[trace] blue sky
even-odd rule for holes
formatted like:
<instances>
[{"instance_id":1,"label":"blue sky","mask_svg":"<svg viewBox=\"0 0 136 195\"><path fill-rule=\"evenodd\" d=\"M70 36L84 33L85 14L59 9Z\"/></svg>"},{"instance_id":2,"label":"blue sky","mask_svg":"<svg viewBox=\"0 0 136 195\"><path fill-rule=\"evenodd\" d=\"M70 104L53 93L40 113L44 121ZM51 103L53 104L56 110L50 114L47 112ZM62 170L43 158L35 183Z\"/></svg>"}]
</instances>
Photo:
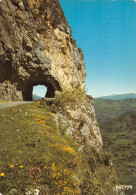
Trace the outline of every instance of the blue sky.
<instances>
[{"instance_id":1,"label":"blue sky","mask_svg":"<svg viewBox=\"0 0 136 195\"><path fill-rule=\"evenodd\" d=\"M47 93L47 88L45 86L41 85L36 85L38 86L34 86L33 89L33 94L37 95L41 97L45 97L46 91Z\"/></svg>"},{"instance_id":2,"label":"blue sky","mask_svg":"<svg viewBox=\"0 0 136 195\"><path fill-rule=\"evenodd\" d=\"M86 79L86 87L87 93L95 97L114 94L136 93L136 1L132 0L59 0L69 24L71 26L73 38L77 40L77 44L83 51L85 59L87 76ZM39 88L35 90L37 94L41 94L43 92L43 88Z\"/></svg>"},{"instance_id":3,"label":"blue sky","mask_svg":"<svg viewBox=\"0 0 136 195\"><path fill-rule=\"evenodd\" d=\"M136 93L136 2L133 0L118 0L114 1L110 0L59 0L69 24L71 26L74 39L76 39L78 47L82 48L85 58L87 76L86 79L86 85L87 93L95 97L106 95L115 94L132 93L130 92Z\"/></svg>"}]
</instances>

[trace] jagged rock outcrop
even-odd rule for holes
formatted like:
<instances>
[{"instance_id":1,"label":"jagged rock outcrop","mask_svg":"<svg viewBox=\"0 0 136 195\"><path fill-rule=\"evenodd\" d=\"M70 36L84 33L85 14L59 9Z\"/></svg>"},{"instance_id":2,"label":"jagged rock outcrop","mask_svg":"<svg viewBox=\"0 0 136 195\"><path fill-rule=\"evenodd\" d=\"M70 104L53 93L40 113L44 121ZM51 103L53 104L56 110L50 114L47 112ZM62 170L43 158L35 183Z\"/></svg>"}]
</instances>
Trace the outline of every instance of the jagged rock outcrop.
<instances>
[{"instance_id":1,"label":"jagged rock outcrop","mask_svg":"<svg viewBox=\"0 0 136 195\"><path fill-rule=\"evenodd\" d=\"M98 123L96 119L93 99L92 97L85 94L82 94L80 90L77 92L73 91L71 92L76 94L74 94L68 95L69 99L68 100L72 102L73 102L73 104L66 101L66 97L61 97L61 95L58 97L63 100L62 101L60 105L57 110L56 114L55 114L58 126L58 128L63 132L64 130L66 134L70 134L73 136L80 146L79 150L83 152L87 145L91 146L97 150L101 149L102 145L102 141ZM76 101L74 101L74 96L78 98L80 98Z\"/></svg>"},{"instance_id":2,"label":"jagged rock outcrop","mask_svg":"<svg viewBox=\"0 0 136 195\"><path fill-rule=\"evenodd\" d=\"M71 31L58 0L2 0L0 3L0 100L32 100L32 94L33 86L38 85L45 85L47 88L47 92L46 97L54 97L57 91L72 90L77 88L84 89L85 84L84 81L86 75L85 68L84 57L81 49L77 47L72 37ZM78 122L73 123L71 128L68 128L70 132L77 131L86 138L88 144L96 146L101 149L102 141L98 125L95 116L92 100L88 103L89 99L87 97L85 106L81 105L75 111L71 111L71 117L75 118ZM86 123L80 122L82 113ZM78 134L72 133L75 137Z\"/></svg>"}]
</instances>

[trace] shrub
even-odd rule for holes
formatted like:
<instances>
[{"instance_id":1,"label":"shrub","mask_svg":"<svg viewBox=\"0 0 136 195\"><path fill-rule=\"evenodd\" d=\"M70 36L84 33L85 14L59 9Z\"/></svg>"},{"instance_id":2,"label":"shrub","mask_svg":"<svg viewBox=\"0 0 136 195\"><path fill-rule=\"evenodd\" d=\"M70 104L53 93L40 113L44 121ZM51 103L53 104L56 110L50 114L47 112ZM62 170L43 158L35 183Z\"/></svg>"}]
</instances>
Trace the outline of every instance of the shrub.
<instances>
[{"instance_id":1,"label":"shrub","mask_svg":"<svg viewBox=\"0 0 136 195\"><path fill-rule=\"evenodd\" d=\"M65 90L61 92L62 93L56 95L54 101L53 99L53 103L52 106L51 106L53 110L60 110L60 108L63 112L67 112L65 111L70 108L70 109L74 110L75 109L80 105L86 103L84 102L85 100L85 95L86 97L84 90L79 88L77 89L72 90L74 91L70 90Z\"/></svg>"}]
</instances>

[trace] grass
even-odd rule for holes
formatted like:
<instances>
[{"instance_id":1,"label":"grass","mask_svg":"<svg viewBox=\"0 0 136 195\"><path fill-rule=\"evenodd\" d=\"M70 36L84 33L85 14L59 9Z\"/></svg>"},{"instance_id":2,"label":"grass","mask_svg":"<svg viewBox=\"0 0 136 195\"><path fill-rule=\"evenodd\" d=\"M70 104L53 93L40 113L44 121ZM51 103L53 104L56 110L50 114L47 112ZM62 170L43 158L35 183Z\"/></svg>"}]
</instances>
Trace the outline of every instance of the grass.
<instances>
[{"instance_id":1,"label":"grass","mask_svg":"<svg viewBox=\"0 0 136 195\"><path fill-rule=\"evenodd\" d=\"M11 108L2 109L0 115L0 149L1 153L0 164L0 193L5 194L9 193L9 190L16 189L20 195L24 194L26 189L33 187L38 187L40 191L50 195L69 194L94 194L106 195L110 190L113 195L112 187L116 184L116 177L114 167L109 165L110 160L109 155L104 154L103 152L99 153L87 147L83 153L79 152L79 146L70 135L67 135L58 129L54 116L50 109L46 104L42 105L39 101L32 104L21 105Z\"/></svg>"},{"instance_id":2,"label":"grass","mask_svg":"<svg viewBox=\"0 0 136 195\"><path fill-rule=\"evenodd\" d=\"M68 117L69 113L67 110L75 110L81 105L85 105L86 101L85 103L86 96L85 91L82 89L79 88L75 89L73 91L69 90L65 90L61 92L62 93L56 95L54 100L53 101L52 107L51 105L53 111L59 111L57 110L61 111L60 110L64 113L67 114Z\"/></svg>"},{"instance_id":3,"label":"grass","mask_svg":"<svg viewBox=\"0 0 136 195\"><path fill-rule=\"evenodd\" d=\"M115 119L113 118L120 117L118 116L125 114L123 113L129 112L136 111L136 99L132 99L116 100L99 99L94 99L96 114L98 121L99 119L100 128L102 124L109 121Z\"/></svg>"},{"instance_id":4,"label":"grass","mask_svg":"<svg viewBox=\"0 0 136 195\"><path fill-rule=\"evenodd\" d=\"M0 145L1 151L0 170L1 174L0 183L0 192L3 193L7 192L15 187L21 194L26 187L35 183L36 186L43 185L47 182L50 189L50 185L54 186L54 191L58 192L70 191L74 193L78 192L77 187L76 188L77 183L76 179L72 179L69 175L74 175L74 170L76 173L76 169L73 162L76 164L76 158L78 158L79 153L75 151L76 145L73 141L71 137L67 136L62 137L60 132L57 128L57 126L52 113L47 109L38 108L38 104L34 104L30 105L24 105L17 107L6 109L1 110L0 125L1 140Z\"/></svg>"},{"instance_id":5,"label":"grass","mask_svg":"<svg viewBox=\"0 0 136 195\"><path fill-rule=\"evenodd\" d=\"M135 131L131 132L117 133L103 133L102 135L104 143L104 150L112 152L114 154L113 157L113 161L115 165L116 172L120 181L121 184L124 185L133 185L134 190L135 190L136 174L136 165L135 161L136 157L135 150L136 152L136 146L135 137L134 135Z\"/></svg>"},{"instance_id":6,"label":"grass","mask_svg":"<svg viewBox=\"0 0 136 195\"><path fill-rule=\"evenodd\" d=\"M100 125L101 132L104 144L104 150L113 153L113 162L115 166L116 172L118 176L119 180L122 185L132 185L134 189L135 190L130 190L131 192L129 194L133 193L133 195L136 191L136 161L135 163L136 155L135 153L136 149L136 139L135 141L136 133L136 99L114 100L108 100L96 99L95 102L96 116Z\"/></svg>"}]
</instances>

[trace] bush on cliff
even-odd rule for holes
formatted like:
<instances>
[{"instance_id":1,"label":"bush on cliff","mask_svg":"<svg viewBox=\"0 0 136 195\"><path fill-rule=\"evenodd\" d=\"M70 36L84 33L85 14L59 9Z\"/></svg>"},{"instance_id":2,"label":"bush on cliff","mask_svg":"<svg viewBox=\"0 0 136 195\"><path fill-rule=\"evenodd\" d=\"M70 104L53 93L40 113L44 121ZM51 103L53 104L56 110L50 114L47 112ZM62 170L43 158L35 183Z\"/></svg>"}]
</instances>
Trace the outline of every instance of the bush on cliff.
<instances>
[{"instance_id":1,"label":"bush on cliff","mask_svg":"<svg viewBox=\"0 0 136 195\"><path fill-rule=\"evenodd\" d=\"M86 103L85 102L85 97L86 95L84 90L79 88L72 90L65 90L55 96L55 99L53 100L52 109L56 110L60 109L65 113L68 108L69 110L69 108L73 110L75 109L82 104Z\"/></svg>"}]
</instances>

